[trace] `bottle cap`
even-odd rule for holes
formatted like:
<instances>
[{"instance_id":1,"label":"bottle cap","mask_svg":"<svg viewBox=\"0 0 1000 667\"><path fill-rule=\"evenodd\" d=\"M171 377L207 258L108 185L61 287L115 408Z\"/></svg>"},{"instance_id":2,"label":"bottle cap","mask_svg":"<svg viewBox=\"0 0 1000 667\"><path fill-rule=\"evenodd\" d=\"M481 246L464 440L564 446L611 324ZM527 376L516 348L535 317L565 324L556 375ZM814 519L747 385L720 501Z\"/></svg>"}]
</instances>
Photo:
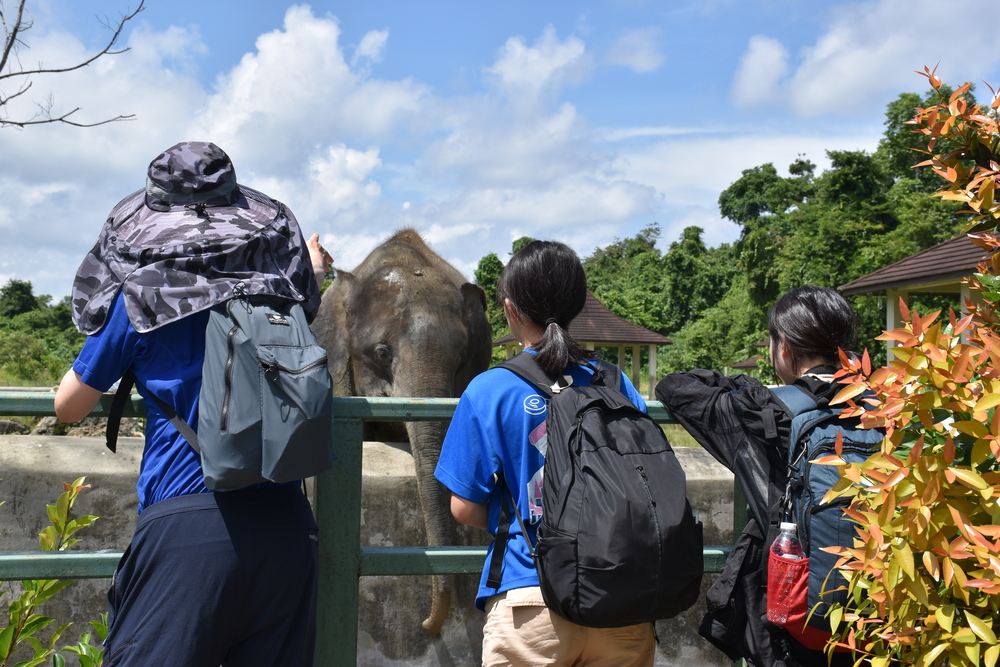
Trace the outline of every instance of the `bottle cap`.
<instances>
[{"instance_id":1,"label":"bottle cap","mask_svg":"<svg viewBox=\"0 0 1000 667\"><path fill-rule=\"evenodd\" d=\"M779 530L784 531L797 532L797 524L790 522L781 522L779 525Z\"/></svg>"}]
</instances>

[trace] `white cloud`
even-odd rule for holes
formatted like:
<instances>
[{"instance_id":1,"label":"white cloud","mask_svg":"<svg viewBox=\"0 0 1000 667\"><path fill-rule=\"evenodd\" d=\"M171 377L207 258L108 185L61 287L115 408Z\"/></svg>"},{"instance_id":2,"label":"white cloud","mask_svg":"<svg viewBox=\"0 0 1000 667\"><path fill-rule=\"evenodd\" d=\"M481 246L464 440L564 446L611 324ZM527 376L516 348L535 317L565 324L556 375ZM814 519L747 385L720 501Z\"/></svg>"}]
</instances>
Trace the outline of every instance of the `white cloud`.
<instances>
[{"instance_id":1,"label":"white cloud","mask_svg":"<svg viewBox=\"0 0 1000 667\"><path fill-rule=\"evenodd\" d=\"M779 103L781 95L778 88L779 84L788 72L788 61L789 57L787 49L778 41L761 35L751 37L747 50L741 58L735 75L731 93L731 99L734 105L743 109L759 106L768 103Z\"/></svg>"},{"instance_id":2,"label":"white cloud","mask_svg":"<svg viewBox=\"0 0 1000 667\"><path fill-rule=\"evenodd\" d=\"M481 111L480 104L467 108L465 114L453 117L454 129L444 140L430 144L424 155L426 167L440 174L451 174L471 186L536 186L541 183L547 183L590 166L589 148L584 142L584 126L572 104L565 103L552 113L510 118L494 109Z\"/></svg>"},{"instance_id":3,"label":"white cloud","mask_svg":"<svg viewBox=\"0 0 1000 667\"><path fill-rule=\"evenodd\" d=\"M1000 60L1000 35L992 20L973 19L962 22L960 42L937 38L947 20L937 0L869 0L833 8L826 32L797 55L794 71L786 78L781 55L785 47L773 39L759 36L752 39L734 80L732 99L739 106L748 107L757 104L788 104L798 116L809 117L825 113L866 111L883 106L887 98L903 90L924 91L928 86L912 72L941 62L939 73L945 81L977 80L993 71ZM946 15L974 17L982 15L984 5L977 0L949 0Z\"/></svg>"},{"instance_id":4,"label":"white cloud","mask_svg":"<svg viewBox=\"0 0 1000 667\"><path fill-rule=\"evenodd\" d=\"M365 34L356 49L352 59L352 66L355 66L359 61L366 60L373 62L381 62L382 52L388 40L389 34L388 30L372 30Z\"/></svg>"},{"instance_id":5,"label":"white cloud","mask_svg":"<svg viewBox=\"0 0 1000 667\"><path fill-rule=\"evenodd\" d=\"M321 242L334 258L334 265L337 270L352 271L359 265L376 245L388 238L388 234L379 234L368 232L358 233L327 233L321 234Z\"/></svg>"},{"instance_id":6,"label":"white cloud","mask_svg":"<svg viewBox=\"0 0 1000 667\"><path fill-rule=\"evenodd\" d=\"M644 73L653 71L660 67L665 60L659 44L661 30L656 27L649 27L624 31L614 44L608 55L609 62L630 68L640 73Z\"/></svg>"},{"instance_id":7,"label":"white cloud","mask_svg":"<svg viewBox=\"0 0 1000 667\"><path fill-rule=\"evenodd\" d=\"M665 231L664 240L668 242L676 239L683 227L694 224L705 228L704 241L710 245L734 240L739 234L738 226L720 217L716 203L720 193L740 177L743 170L769 162L773 163L779 172L787 174L787 168L801 153L816 164L818 173L830 166L826 150L874 150L880 136L873 134L848 136L814 135L764 135L682 138L667 140L623 153L616 165L625 179L654 188L657 194L655 216Z\"/></svg>"},{"instance_id":8,"label":"white cloud","mask_svg":"<svg viewBox=\"0 0 1000 667\"><path fill-rule=\"evenodd\" d=\"M587 55L584 43L579 38L572 36L560 42L553 26L548 26L530 48L521 37L511 37L499 52L497 61L485 71L496 81L498 87L507 94L509 102L534 103L544 96L556 93L565 84L579 81L588 76L592 68L592 59Z\"/></svg>"},{"instance_id":9,"label":"white cloud","mask_svg":"<svg viewBox=\"0 0 1000 667\"><path fill-rule=\"evenodd\" d=\"M420 110L427 89L408 80L396 82L365 79L349 67L339 45L340 30L335 18L315 18L308 6L292 6L285 14L284 28L261 35L256 42L256 52L246 54L235 68L221 79L198 123L208 136L216 137L226 150L258 164L267 162L275 167L287 167L301 159L302 151L335 137L367 140L382 139L398 130L400 125Z\"/></svg>"},{"instance_id":10,"label":"white cloud","mask_svg":"<svg viewBox=\"0 0 1000 667\"><path fill-rule=\"evenodd\" d=\"M639 138L677 136L712 133L718 133L724 128L698 127L683 127L661 126L659 127L634 127L602 130L599 135L602 140L611 142Z\"/></svg>"}]
</instances>

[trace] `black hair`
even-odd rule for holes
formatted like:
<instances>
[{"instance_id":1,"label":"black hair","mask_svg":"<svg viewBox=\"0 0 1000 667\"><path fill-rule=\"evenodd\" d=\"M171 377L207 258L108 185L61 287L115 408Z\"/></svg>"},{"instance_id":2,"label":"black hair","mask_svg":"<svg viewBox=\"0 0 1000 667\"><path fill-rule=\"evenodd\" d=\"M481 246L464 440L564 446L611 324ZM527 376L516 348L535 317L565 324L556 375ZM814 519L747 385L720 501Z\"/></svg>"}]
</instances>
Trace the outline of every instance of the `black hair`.
<instances>
[{"instance_id":1,"label":"black hair","mask_svg":"<svg viewBox=\"0 0 1000 667\"><path fill-rule=\"evenodd\" d=\"M793 289L780 298L770 309L768 317L768 329L773 350L779 340L783 340L794 362L816 356L835 366L840 366L838 349L852 355L856 340L857 320L856 315L844 297L838 291L818 286L804 286Z\"/></svg>"},{"instance_id":2,"label":"black hair","mask_svg":"<svg viewBox=\"0 0 1000 667\"><path fill-rule=\"evenodd\" d=\"M572 338L567 330L570 323L580 312L585 304L587 293L586 277L582 264L574 251L564 243L534 240L514 254L503 271L498 282L498 297L501 304L508 298L516 310L545 331L542 338L534 347L539 365L550 375L562 375L570 363L583 363L595 357L596 353L583 347Z\"/></svg>"}]
</instances>

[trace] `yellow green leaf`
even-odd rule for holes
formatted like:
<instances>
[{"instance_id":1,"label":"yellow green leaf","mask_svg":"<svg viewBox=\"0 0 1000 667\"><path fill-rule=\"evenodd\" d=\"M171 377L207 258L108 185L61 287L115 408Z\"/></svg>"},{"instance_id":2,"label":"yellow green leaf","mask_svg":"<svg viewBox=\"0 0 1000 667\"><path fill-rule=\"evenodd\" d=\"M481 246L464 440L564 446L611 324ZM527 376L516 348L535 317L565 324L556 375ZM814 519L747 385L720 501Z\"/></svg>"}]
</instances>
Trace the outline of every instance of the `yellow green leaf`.
<instances>
[{"instance_id":1,"label":"yellow green leaf","mask_svg":"<svg viewBox=\"0 0 1000 667\"><path fill-rule=\"evenodd\" d=\"M984 424L974 421L962 420L964 421L957 421L952 424L952 427L962 433L977 438L984 438L990 433Z\"/></svg>"},{"instance_id":2,"label":"yellow green leaf","mask_svg":"<svg viewBox=\"0 0 1000 667\"><path fill-rule=\"evenodd\" d=\"M985 489L990 486L979 474L971 470L965 468L953 467L949 471L964 484L970 488L979 489ZM964 423L971 423L969 422L961 422Z\"/></svg>"},{"instance_id":3,"label":"yellow green leaf","mask_svg":"<svg viewBox=\"0 0 1000 667\"><path fill-rule=\"evenodd\" d=\"M924 567L929 575L936 581L940 581L940 568L939 563L935 555L930 551L924 551L922 558Z\"/></svg>"},{"instance_id":4,"label":"yellow green leaf","mask_svg":"<svg viewBox=\"0 0 1000 667\"><path fill-rule=\"evenodd\" d=\"M973 631L969 628L962 628L954 633L953 640L959 643L979 643Z\"/></svg>"},{"instance_id":5,"label":"yellow green leaf","mask_svg":"<svg viewBox=\"0 0 1000 667\"><path fill-rule=\"evenodd\" d=\"M904 542L899 546L893 545L892 548L894 561L898 564L900 568L911 580L915 577L914 557L909 545Z\"/></svg>"},{"instance_id":6,"label":"yellow green leaf","mask_svg":"<svg viewBox=\"0 0 1000 667\"><path fill-rule=\"evenodd\" d=\"M955 609L955 605L946 605L936 609L934 613L938 623L946 632L952 632L953 624L953 620Z\"/></svg>"},{"instance_id":7,"label":"yellow green leaf","mask_svg":"<svg viewBox=\"0 0 1000 667\"><path fill-rule=\"evenodd\" d=\"M1000 405L1000 393L987 393L982 396L976 404L974 408L974 411L986 410L995 406Z\"/></svg>"},{"instance_id":8,"label":"yellow green leaf","mask_svg":"<svg viewBox=\"0 0 1000 667\"><path fill-rule=\"evenodd\" d=\"M978 665L980 660L980 645L979 641L963 645L963 650L969 661L973 665Z\"/></svg>"},{"instance_id":9,"label":"yellow green leaf","mask_svg":"<svg viewBox=\"0 0 1000 667\"><path fill-rule=\"evenodd\" d=\"M995 667L998 657L1000 657L1000 645L993 645L986 649L984 653L984 667Z\"/></svg>"},{"instance_id":10,"label":"yellow green leaf","mask_svg":"<svg viewBox=\"0 0 1000 667\"><path fill-rule=\"evenodd\" d=\"M997 639L990 625L966 610L965 615L971 629L981 640L991 645L997 644Z\"/></svg>"},{"instance_id":11,"label":"yellow green leaf","mask_svg":"<svg viewBox=\"0 0 1000 667\"><path fill-rule=\"evenodd\" d=\"M830 627L832 632L836 633L843 617L844 610L842 606L837 606L832 608L829 615Z\"/></svg>"},{"instance_id":12,"label":"yellow green leaf","mask_svg":"<svg viewBox=\"0 0 1000 667\"><path fill-rule=\"evenodd\" d=\"M916 663L917 667L931 667L935 662L943 653L951 648L951 643L940 643L919 656Z\"/></svg>"}]
</instances>

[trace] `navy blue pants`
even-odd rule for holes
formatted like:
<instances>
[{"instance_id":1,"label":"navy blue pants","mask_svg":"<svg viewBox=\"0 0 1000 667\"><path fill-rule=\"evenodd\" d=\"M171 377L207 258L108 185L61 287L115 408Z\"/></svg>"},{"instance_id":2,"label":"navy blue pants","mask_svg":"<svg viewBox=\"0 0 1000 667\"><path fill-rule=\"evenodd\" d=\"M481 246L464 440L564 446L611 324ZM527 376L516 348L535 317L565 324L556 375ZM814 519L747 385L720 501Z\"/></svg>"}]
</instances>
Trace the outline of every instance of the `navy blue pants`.
<instances>
[{"instance_id":1,"label":"navy blue pants","mask_svg":"<svg viewBox=\"0 0 1000 667\"><path fill-rule=\"evenodd\" d=\"M188 495L151 504L140 516L133 540L122 558L109 591L109 632L105 646L105 666L217 667L230 665L244 667L312 667L314 645L318 550L317 528L307 501L300 488L289 486L265 489Z\"/></svg>"}]
</instances>

